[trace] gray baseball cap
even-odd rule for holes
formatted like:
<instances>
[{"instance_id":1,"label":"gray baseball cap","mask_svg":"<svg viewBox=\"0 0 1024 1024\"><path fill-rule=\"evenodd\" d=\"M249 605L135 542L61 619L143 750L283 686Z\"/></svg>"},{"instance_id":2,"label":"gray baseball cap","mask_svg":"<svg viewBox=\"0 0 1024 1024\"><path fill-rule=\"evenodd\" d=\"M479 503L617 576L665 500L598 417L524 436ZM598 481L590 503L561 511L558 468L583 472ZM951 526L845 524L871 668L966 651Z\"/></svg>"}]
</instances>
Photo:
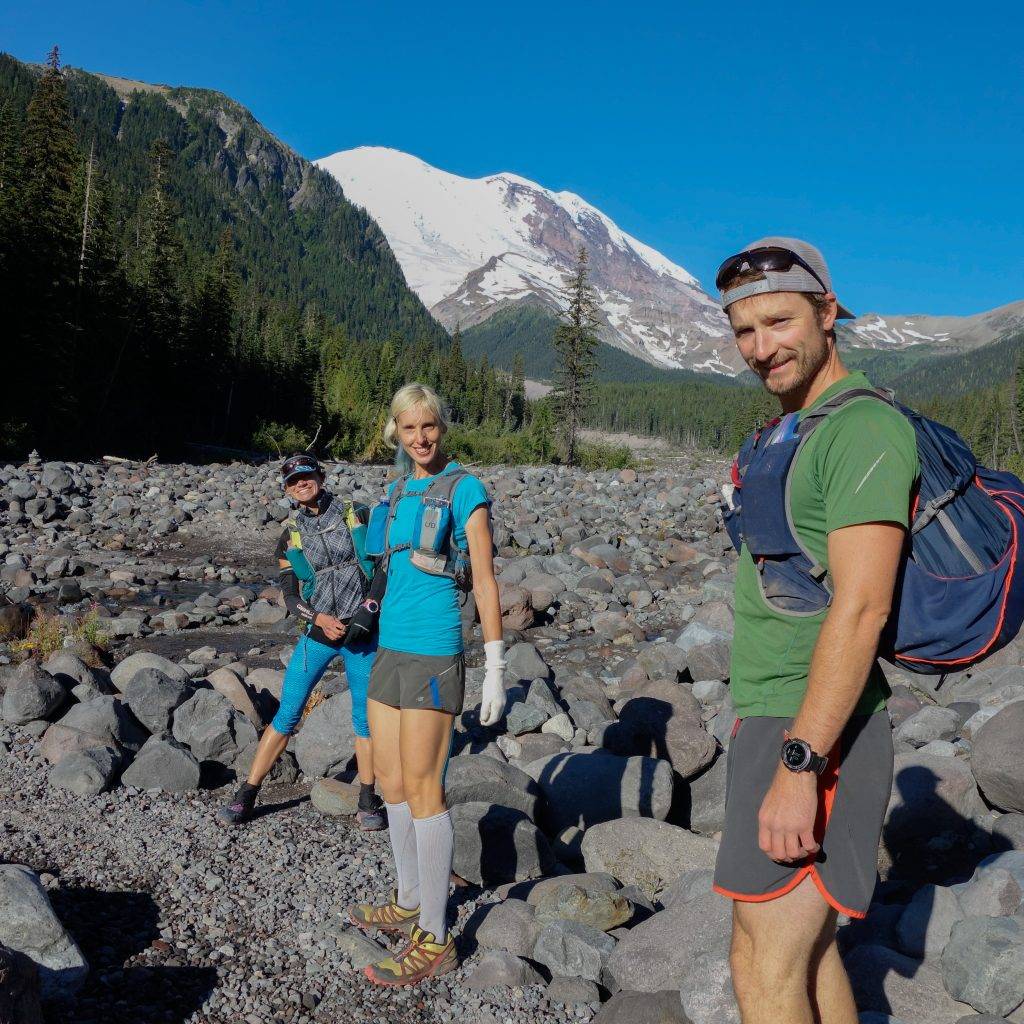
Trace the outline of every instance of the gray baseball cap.
<instances>
[{"instance_id":1,"label":"gray baseball cap","mask_svg":"<svg viewBox=\"0 0 1024 1024\"><path fill-rule=\"evenodd\" d=\"M718 274L729 264L745 253L751 253L756 250L774 248L785 249L796 256L811 269L812 273L798 263L794 263L788 270L775 271L770 269L763 271L764 278L721 291L722 309L727 309L731 304L750 295L781 292L799 292L817 294L833 291L830 274L826 262L819 249L806 241L789 237L769 236L750 243L735 257L731 257L723 263ZM856 316L839 302L838 307L838 319L851 319ZM745 261L741 261L737 269L741 269Z\"/></svg>"}]
</instances>

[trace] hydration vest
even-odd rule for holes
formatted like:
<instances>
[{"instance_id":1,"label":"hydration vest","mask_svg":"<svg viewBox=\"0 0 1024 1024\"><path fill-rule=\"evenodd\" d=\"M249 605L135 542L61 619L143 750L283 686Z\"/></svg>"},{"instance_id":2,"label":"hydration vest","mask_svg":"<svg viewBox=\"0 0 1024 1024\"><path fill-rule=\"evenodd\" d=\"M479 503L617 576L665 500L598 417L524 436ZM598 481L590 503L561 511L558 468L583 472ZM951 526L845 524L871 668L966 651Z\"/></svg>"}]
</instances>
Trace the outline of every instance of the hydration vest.
<instances>
[{"instance_id":1,"label":"hydration vest","mask_svg":"<svg viewBox=\"0 0 1024 1024\"><path fill-rule=\"evenodd\" d=\"M369 511L365 505L355 503L346 499L343 504L343 517L351 538L356 557L363 575L369 580L373 577L374 565L366 550L367 523L369 518ZM300 584L301 597L306 601L311 600L315 589L315 571L303 552L301 535L299 531L297 519L293 516L286 522L289 538L286 556Z\"/></svg>"},{"instance_id":2,"label":"hydration vest","mask_svg":"<svg viewBox=\"0 0 1024 1024\"><path fill-rule=\"evenodd\" d=\"M471 474L459 465L452 464L436 476L422 493L409 496L418 498L419 502L414 522L411 543L390 545L390 531L400 501L405 495L405 489L412 477L406 476L396 483L389 497L382 499L371 511L365 547L369 556L380 560L385 572L392 555L399 551L410 550L410 561L415 567L428 574L450 578L464 591L471 587L471 565L468 551L455 541L455 525L452 505L454 492L459 482Z\"/></svg>"},{"instance_id":3,"label":"hydration vest","mask_svg":"<svg viewBox=\"0 0 1024 1024\"><path fill-rule=\"evenodd\" d=\"M914 429L921 474L911 497L910 524L894 593L892 611L878 650L881 656L917 673L936 674L963 669L996 652L1016 636L1024 620L1024 569L1019 568L1019 540L1024 534L1024 484L1015 475L980 467L966 443L954 431L901 405L888 390L854 388L803 414L791 413L769 422L745 441L732 469L732 508L725 509L724 522L737 551L745 545L754 561L763 598L776 612L793 616L814 616L831 605L834 591L827 567L819 564L800 538L792 517L791 494L792 467L813 431L830 415L852 401L883 401L906 417Z\"/></svg>"}]
</instances>

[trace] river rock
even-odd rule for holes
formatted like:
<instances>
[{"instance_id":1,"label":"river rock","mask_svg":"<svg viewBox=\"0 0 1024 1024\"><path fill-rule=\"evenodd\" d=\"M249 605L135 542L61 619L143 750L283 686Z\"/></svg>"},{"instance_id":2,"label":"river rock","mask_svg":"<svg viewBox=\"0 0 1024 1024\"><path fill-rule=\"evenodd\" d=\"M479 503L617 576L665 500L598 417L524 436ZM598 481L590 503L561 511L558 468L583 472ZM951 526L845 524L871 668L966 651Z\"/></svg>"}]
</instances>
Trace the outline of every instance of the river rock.
<instances>
[{"instance_id":1,"label":"river rock","mask_svg":"<svg viewBox=\"0 0 1024 1024\"><path fill-rule=\"evenodd\" d=\"M946 989L955 999L967 1003L980 1012L1005 1017L1024 1002L1024 917L1007 918L968 918L955 925L942 956L942 974Z\"/></svg>"},{"instance_id":2,"label":"river rock","mask_svg":"<svg viewBox=\"0 0 1024 1024\"><path fill-rule=\"evenodd\" d=\"M173 680L185 683L190 681L187 673L182 667L162 656L149 652L141 651L133 654L117 665L111 673L111 682L123 694L137 671L146 668L156 669Z\"/></svg>"},{"instance_id":3,"label":"river rock","mask_svg":"<svg viewBox=\"0 0 1024 1024\"><path fill-rule=\"evenodd\" d=\"M122 757L119 751L110 746L98 746L72 753L61 760L51 771L48 778L49 784L55 788L67 790L80 797L92 797L108 789L114 781L122 764Z\"/></svg>"},{"instance_id":4,"label":"river rock","mask_svg":"<svg viewBox=\"0 0 1024 1024\"><path fill-rule=\"evenodd\" d=\"M593 1019L593 1024L693 1024L683 1010L678 989L653 993L632 991L621 991L614 994L608 1002L603 1005Z\"/></svg>"},{"instance_id":5,"label":"river rock","mask_svg":"<svg viewBox=\"0 0 1024 1024\"><path fill-rule=\"evenodd\" d=\"M295 739L294 752L303 774L312 779L343 771L355 756L355 735L351 722L352 699L351 692L347 690L322 702L309 713Z\"/></svg>"},{"instance_id":6,"label":"river rock","mask_svg":"<svg viewBox=\"0 0 1024 1024\"><path fill-rule=\"evenodd\" d=\"M714 867L718 847L714 841L665 822L640 818L607 821L587 829L582 842L582 851L587 871L606 871L624 884L636 884L649 896L655 896L671 881L677 878L682 870Z\"/></svg>"},{"instance_id":7,"label":"river rock","mask_svg":"<svg viewBox=\"0 0 1024 1024\"><path fill-rule=\"evenodd\" d=\"M949 708L926 705L909 716L894 730L894 740L906 742L915 747L920 747L935 740L952 740L956 735L961 723L960 717L957 712Z\"/></svg>"},{"instance_id":8,"label":"river rock","mask_svg":"<svg viewBox=\"0 0 1024 1024\"><path fill-rule=\"evenodd\" d=\"M188 746L199 761L211 761L228 766L232 765L243 750L256 740L256 732L250 721L235 710L228 700L216 691L201 689L174 711L172 732L175 740Z\"/></svg>"},{"instance_id":9,"label":"river rock","mask_svg":"<svg viewBox=\"0 0 1024 1024\"><path fill-rule=\"evenodd\" d=\"M40 998L39 972L35 963L24 954L0 945L0 1024L45 1024Z\"/></svg>"},{"instance_id":10,"label":"river rock","mask_svg":"<svg viewBox=\"0 0 1024 1024\"><path fill-rule=\"evenodd\" d=\"M30 659L22 664L11 675L3 693L2 714L5 721L14 725L23 725L32 721L49 718L68 700L68 690L56 679L41 668L36 661Z\"/></svg>"},{"instance_id":11,"label":"river rock","mask_svg":"<svg viewBox=\"0 0 1024 1024\"><path fill-rule=\"evenodd\" d=\"M543 927L536 941L532 958L547 967L553 975L585 979L595 982L601 980L602 971L616 945L615 939L596 928L574 921L554 920Z\"/></svg>"},{"instance_id":12,"label":"river rock","mask_svg":"<svg viewBox=\"0 0 1024 1024\"><path fill-rule=\"evenodd\" d=\"M986 916L991 917L1012 916L1021 911L1024 900L1021 886L1012 873L1003 868L995 867L977 876L967 883L956 887L958 901L963 911L963 917Z\"/></svg>"},{"instance_id":13,"label":"river rock","mask_svg":"<svg viewBox=\"0 0 1024 1024\"><path fill-rule=\"evenodd\" d=\"M531 985L543 983L543 978L536 969L515 955L502 950L491 949L486 951L464 980L463 985L470 990L479 990L493 988L523 988Z\"/></svg>"},{"instance_id":14,"label":"river rock","mask_svg":"<svg viewBox=\"0 0 1024 1024\"><path fill-rule=\"evenodd\" d=\"M174 711L193 695L194 690L192 685L170 677L154 667L144 667L134 672L124 691L124 698L135 717L153 734L159 735L171 730Z\"/></svg>"},{"instance_id":15,"label":"river rock","mask_svg":"<svg viewBox=\"0 0 1024 1024\"><path fill-rule=\"evenodd\" d=\"M633 908L627 899L616 893L587 889L575 884L565 884L548 889L536 902L536 921L542 926L557 920L574 921L607 932L626 923L633 916Z\"/></svg>"},{"instance_id":16,"label":"river rock","mask_svg":"<svg viewBox=\"0 0 1024 1024\"><path fill-rule=\"evenodd\" d=\"M513 766L481 754L466 754L449 760L445 782L445 798L449 807L459 803L484 802L512 808L524 812L531 820L536 821L539 803L543 801L543 795L537 782L525 772Z\"/></svg>"},{"instance_id":17,"label":"river rock","mask_svg":"<svg viewBox=\"0 0 1024 1024\"><path fill-rule=\"evenodd\" d=\"M973 741L972 767L979 786L987 799L1001 810L1009 812L1024 812L1024 757L1021 753L1021 742L1024 735L1024 702L1007 705L981 727Z\"/></svg>"},{"instance_id":18,"label":"river rock","mask_svg":"<svg viewBox=\"0 0 1024 1024\"><path fill-rule=\"evenodd\" d=\"M673 988L678 991L689 972L694 958L713 951L728 951L731 933L732 914L730 902L710 892L699 898L659 912L632 928L623 938L608 961L608 977L620 989L650 992Z\"/></svg>"},{"instance_id":19,"label":"river rock","mask_svg":"<svg viewBox=\"0 0 1024 1024\"><path fill-rule=\"evenodd\" d=\"M332 816L349 816L357 813L360 793L359 783L349 783L333 778L322 778L316 780L310 792L310 802L323 813Z\"/></svg>"},{"instance_id":20,"label":"river rock","mask_svg":"<svg viewBox=\"0 0 1024 1024\"><path fill-rule=\"evenodd\" d=\"M122 776L122 783L144 790L156 789L177 794L198 788L200 780L201 768L198 760L185 746L169 737L151 736Z\"/></svg>"},{"instance_id":21,"label":"river rock","mask_svg":"<svg viewBox=\"0 0 1024 1024\"><path fill-rule=\"evenodd\" d=\"M900 951L916 959L936 958L942 954L953 927L964 915L957 897L951 889L941 886L925 885L915 893L913 898L904 910L897 927L897 937Z\"/></svg>"},{"instance_id":22,"label":"river rock","mask_svg":"<svg viewBox=\"0 0 1024 1024\"><path fill-rule=\"evenodd\" d=\"M137 751L146 740L146 732L116 697L101 696L73 706L65 715L46 730L40 748L42 755L53 764L57 764L65 757L75 752L99 746L108 746Z\"/></svg>"},{"instance_id":23,"label":"river rock","mask_svg":"<svg viewBox=\"0 0 1024 1024\"><path fill-rule=\"evenodd\" d=\"M727 757L721 753L705 770L695 777L690 779L688 784L690 801L689 829L709 836L723 830L725 818L725 804L727 773Z\"/></svg>"},{"instance_id":24,"label":"river rock","mask_svg":"<svg viewBox=\"0 0 1024 1024\"><path fill-rule=\"evenodd\" d=\"M463 878L478 885L491 886L540 877L551 873L555 865L555 860L546 838L523 811L483 802L469 802L453 806L451 812L455 833L455 852L454 871Z\"/></svg>"},{"instance_id":25,"label":"river rock","mask_svg":"<svg viewBox=\"0 0 1024 1024\"><path fill-rule=\"evenodd\" d=\"M477 942L486 949L503 950L516 956L531 957L541 927L536 920L534 907L522 900L510 898L487 909L484 917L476 933Z\"/></svg>"},{"instance_id":26,"label":"river rock","mask_svg":"<svg viewBox=\"0 0 1024 1024\"><path fill-rule=\"evenodd\" d=\"M889 1014L913 1024L949 1024L963 1014L965 1007L950 996L944 987L940 972L928 963L915 960L887 947L868 943L856 947L843 958L858 1008Z\"/></svg>"},{"instance_id":27,"label":"river rock","mask_svg":"<svg viewBox=\"0 0 1024 1024\"><path fill-rule=\"evenodd\" d=\"M89 969L81 951L55 915L47 895L35 874L26 867L14 864L0 865L0 944L24 954L34 961L39 971L41 993L44 1001L71 997L82 987Z\"/></svg>"},{"instance_id":28,"label":"river rock","mask_svg":"<svg viewBox=\"0 0 1024 1024\"><path fill-rule=\"evenodd\" d=\"M525 771L537 781L546 800L540 820L546 832L553 835L582 821L584 827L619 818L650 817L662 820L667 816L672 803L673 783L672 771L667 762L645 757L619 757L610 753L600 751L593 753L561 753L527 764Z\"/></svg>"}]
</instances>

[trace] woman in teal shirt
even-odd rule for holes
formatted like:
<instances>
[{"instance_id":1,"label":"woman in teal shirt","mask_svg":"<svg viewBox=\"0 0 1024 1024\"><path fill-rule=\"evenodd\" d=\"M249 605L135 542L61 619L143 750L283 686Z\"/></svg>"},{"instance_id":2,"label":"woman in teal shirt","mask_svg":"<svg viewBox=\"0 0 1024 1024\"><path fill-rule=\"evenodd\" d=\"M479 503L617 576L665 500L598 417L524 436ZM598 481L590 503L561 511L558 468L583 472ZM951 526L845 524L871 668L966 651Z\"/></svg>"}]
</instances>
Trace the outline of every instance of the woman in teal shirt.
<instances>
[{"instance_id":1,"label":"woman in teal shirt","mask_svg":"<svg viewBox=\"0 0 1024 1024\"><path fill-rule=\"evenodd\" d=\"M387 806L397 885L387 904L353 906L349 916L360 928L407 933L411 941L402 952L365 968L371 982L391 986L410 985L454 969L459 963L446 918L453 853L453 826L444 799L444 775L456 716L462 712L465 677L460 606L471 568L472 587L483 631L486 665L480 720L486 726L497 722L504 710L504 649L499 598L492 562L493 549L488 496L481 482L443 454L442 442L449 425L440 398L431 388L409 383L394 395L383 439L393 448L400 446L413 464L412 474L392 484L385 505L374 513L387 521L384 561L388 585L381 606L378 651L369 683L368 716L373 741L378 785Z\"/></svg>"}]
</instances>

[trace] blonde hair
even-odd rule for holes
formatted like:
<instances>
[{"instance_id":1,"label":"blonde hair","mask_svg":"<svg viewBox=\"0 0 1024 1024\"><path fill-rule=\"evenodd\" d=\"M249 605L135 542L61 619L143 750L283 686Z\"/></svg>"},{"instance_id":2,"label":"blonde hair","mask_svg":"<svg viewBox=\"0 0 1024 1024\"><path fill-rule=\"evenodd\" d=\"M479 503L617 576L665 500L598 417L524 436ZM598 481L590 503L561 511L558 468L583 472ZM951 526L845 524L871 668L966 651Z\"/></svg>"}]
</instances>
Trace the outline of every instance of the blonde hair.
<instances>
[{"instance_id":1,"label":"blonde hair","mask_svg":"<svg viewBox=\"0 0 1024 1024\"><path fill-rule=\"evenodd\" d=\"M425 407L436 419L441 429L442 437L448 430L450 425L446 408L440 396L431 387L414 381L404 386L397 391L391 400L388 419L383 429L383 441L390 449L398 449L398 443L396 439L398 417L412 408Z\"/></svg>"}]
</instances>

